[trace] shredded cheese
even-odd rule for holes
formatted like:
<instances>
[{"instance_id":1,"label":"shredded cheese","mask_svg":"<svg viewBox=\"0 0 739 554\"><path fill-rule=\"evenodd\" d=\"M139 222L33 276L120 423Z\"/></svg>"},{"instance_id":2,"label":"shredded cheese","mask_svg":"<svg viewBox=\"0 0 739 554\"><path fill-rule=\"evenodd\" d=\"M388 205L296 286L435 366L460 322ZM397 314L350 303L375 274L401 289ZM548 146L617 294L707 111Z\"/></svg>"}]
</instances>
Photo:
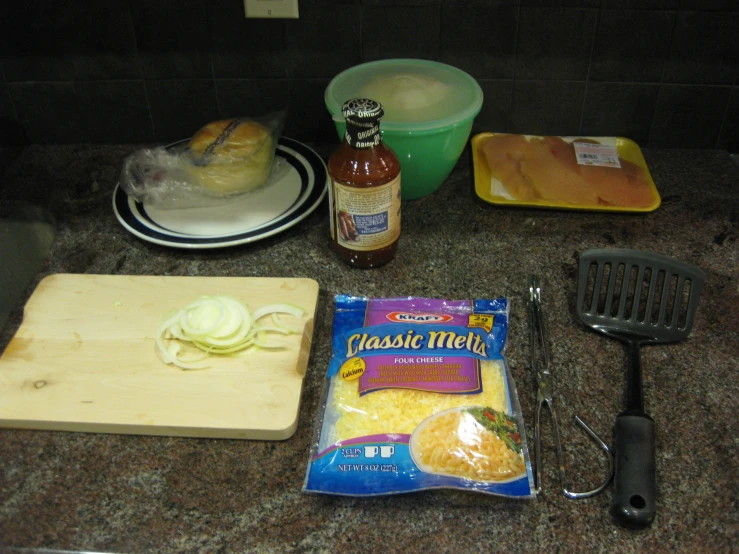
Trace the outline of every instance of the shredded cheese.
<instances>
[{"instance_id":1,"label":"shredded cheese","mask_svg":"<svg viewBox=\"0 0 739 554\"><path fill-rule=\"evenodd\" d=\"M329 394L329 401L339 416L332 430L331 443L363 436L388 433L411 434L422 421L434 414L450 408L466 406L486 406L502 411L507 411L506 391L502 368L498 362L486 360L481 362L482 393L476 394L449 394L423 391L412 389L392 388L370 392L362 396L358 395L358 380L346 380L337 375L333 377Z\"/></svg>"}]
</instances>

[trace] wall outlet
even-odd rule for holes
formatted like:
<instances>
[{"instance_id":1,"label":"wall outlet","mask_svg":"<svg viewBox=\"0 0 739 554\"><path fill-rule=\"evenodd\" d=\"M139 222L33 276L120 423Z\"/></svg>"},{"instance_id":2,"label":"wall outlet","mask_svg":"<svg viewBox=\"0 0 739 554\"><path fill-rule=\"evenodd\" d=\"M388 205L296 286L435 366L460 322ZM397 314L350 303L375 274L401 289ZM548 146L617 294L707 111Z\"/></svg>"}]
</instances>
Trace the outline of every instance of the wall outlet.
<instances>
[{"instance_id":1,"label":"wall outlet","mask_svg":"<svg viewBox=\"0 0 739 554\"><path fill-rule=\"evenodd\" d=\"M298 0L244 0L246 18L299 18L298 4Z\"/></svg>"}]
</instances>

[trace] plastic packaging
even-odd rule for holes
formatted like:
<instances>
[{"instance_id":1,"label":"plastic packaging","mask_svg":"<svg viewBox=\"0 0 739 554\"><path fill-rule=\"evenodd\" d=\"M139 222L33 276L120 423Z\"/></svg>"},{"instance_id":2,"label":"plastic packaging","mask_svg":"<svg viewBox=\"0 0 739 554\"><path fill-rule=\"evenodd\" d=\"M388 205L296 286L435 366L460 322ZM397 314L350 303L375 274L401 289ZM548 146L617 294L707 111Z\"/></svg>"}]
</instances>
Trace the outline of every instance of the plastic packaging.
<instances>
[{"instance_id":1,"label":"plastic packaging","mask_svg":"<svg viewBox=\"0 0 739 554\"><path fill-rule=\"evenodd\" d=\"M233 197L269 184L280 170L279 158L274 156L284 123L285 112L277 112L263 117L230 119L212 122L203 127L188 141L169 146L138 150L124 160L119 184L126 193L137 201L161 209L175 209L224 205Z\"/></svg>"},{"instance_id":2,"label":"plastic packaging","mask_svg":"<svg viewBox=\"0 0 739 554\"><path fill-rule=\"evenodd\" d=\"M502 205L598 211L651 212L659 207L661 199L638 144L628 139L619 137L567 137L519 135L496 133L480 133L471 138L475 187L478 197L493 204Z\"/></svg>"},{"instance_id":3,"label":"plastic packaging","mask_svg":"<svg viewBox=\"0 0 739 554\"><path fill-rule=\"evenodd\" d=\"M435 488L456 488L512 497L534 497L534 484L518 397L503 354L507 334L509 305L507 299L451 301L410 297L379 299L341 295L337 297L333 328L333 355L328 370L320 432L312 450L303 489L308 492L361 496L402 493Z\"/></svg>"}]
</instances>

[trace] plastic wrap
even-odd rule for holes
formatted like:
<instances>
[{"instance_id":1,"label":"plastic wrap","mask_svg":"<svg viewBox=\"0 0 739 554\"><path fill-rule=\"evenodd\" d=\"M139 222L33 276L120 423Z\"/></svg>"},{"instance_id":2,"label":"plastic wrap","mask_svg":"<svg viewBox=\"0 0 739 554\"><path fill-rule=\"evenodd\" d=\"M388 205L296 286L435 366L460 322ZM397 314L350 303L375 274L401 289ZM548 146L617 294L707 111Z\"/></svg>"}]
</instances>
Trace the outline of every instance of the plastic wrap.
<instances>
[{"instance_id":1,"label":"plastic wrap","mask_svg":"<svg viewBox=\"0 0 739 554\"><path fill-rule=\"evenodd\" d=\"M514 383L508 371L504 355L508 323L508 299L455 301L415 298L374 299L337 295L333 331L333 355L328 369L323 413L303 487L306 492L363 496L401 493L434 488L458 488L511 497L532 497L535 493L521 412Z\"/></svg>"},{"instance_id":2,"label":"plastic wrap","mask_svg":"<svg viewBox=\"0 0 739 554\"><path fill-rule=\"evenodd\" d=\"M476 194L483 200L500 205L599 211L651 212L659 207L661 199L639 146L631 140L621 137L574 137L540 136L493 133L478 133L471 140Z\"/></svg>"},{"instance_id":3,"label":"plastic wrap","mask_svg":"<svg viewBox=\"0 0 739 554\"><path fill-rule=\"evenodd\" d=\"M216 206L228 203L233 196L243 194L274 182L281 169L280 159L275 153L284 123L285 114L280 112L257 118L243 118L224 120L209 123L196 132L189 141L170 146L138 150L125 159L121 170L120 185L126 193L137 201L161 209L173 209Z\"/></svg>"}]
</instances>

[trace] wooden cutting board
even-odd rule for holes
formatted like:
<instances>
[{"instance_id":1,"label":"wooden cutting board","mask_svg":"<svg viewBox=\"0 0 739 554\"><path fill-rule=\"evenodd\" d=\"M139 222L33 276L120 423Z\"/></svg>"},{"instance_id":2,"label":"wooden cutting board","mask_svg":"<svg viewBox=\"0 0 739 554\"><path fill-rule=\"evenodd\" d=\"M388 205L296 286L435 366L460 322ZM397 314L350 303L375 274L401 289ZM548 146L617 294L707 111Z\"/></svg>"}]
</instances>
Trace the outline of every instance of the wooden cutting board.
<instances>
[{"instance_id":1,"label":"wooden cutting board","mask_svg":"<svg viewBox=\"0 0 739 554\"><path fill-rule=\"evenodd\" d=\"M274 440L288 439L296 430L302 385L310 352L319 287L315 280L296 278L175 277L56 274L43 279L27 303L22 324L0 359L0 426L14 428L196 437ZM281 350L259 350L240 357L209 356L210 369L187 372L163 362L156 353L155 335L165 316L204 295L227 294L243 300L252 311L264 305L281 302L297 304L306 311L301 321L286 315L283 322L303 331L294 335L269 335L284 344Z\"/></svg>"}]
</instances>

